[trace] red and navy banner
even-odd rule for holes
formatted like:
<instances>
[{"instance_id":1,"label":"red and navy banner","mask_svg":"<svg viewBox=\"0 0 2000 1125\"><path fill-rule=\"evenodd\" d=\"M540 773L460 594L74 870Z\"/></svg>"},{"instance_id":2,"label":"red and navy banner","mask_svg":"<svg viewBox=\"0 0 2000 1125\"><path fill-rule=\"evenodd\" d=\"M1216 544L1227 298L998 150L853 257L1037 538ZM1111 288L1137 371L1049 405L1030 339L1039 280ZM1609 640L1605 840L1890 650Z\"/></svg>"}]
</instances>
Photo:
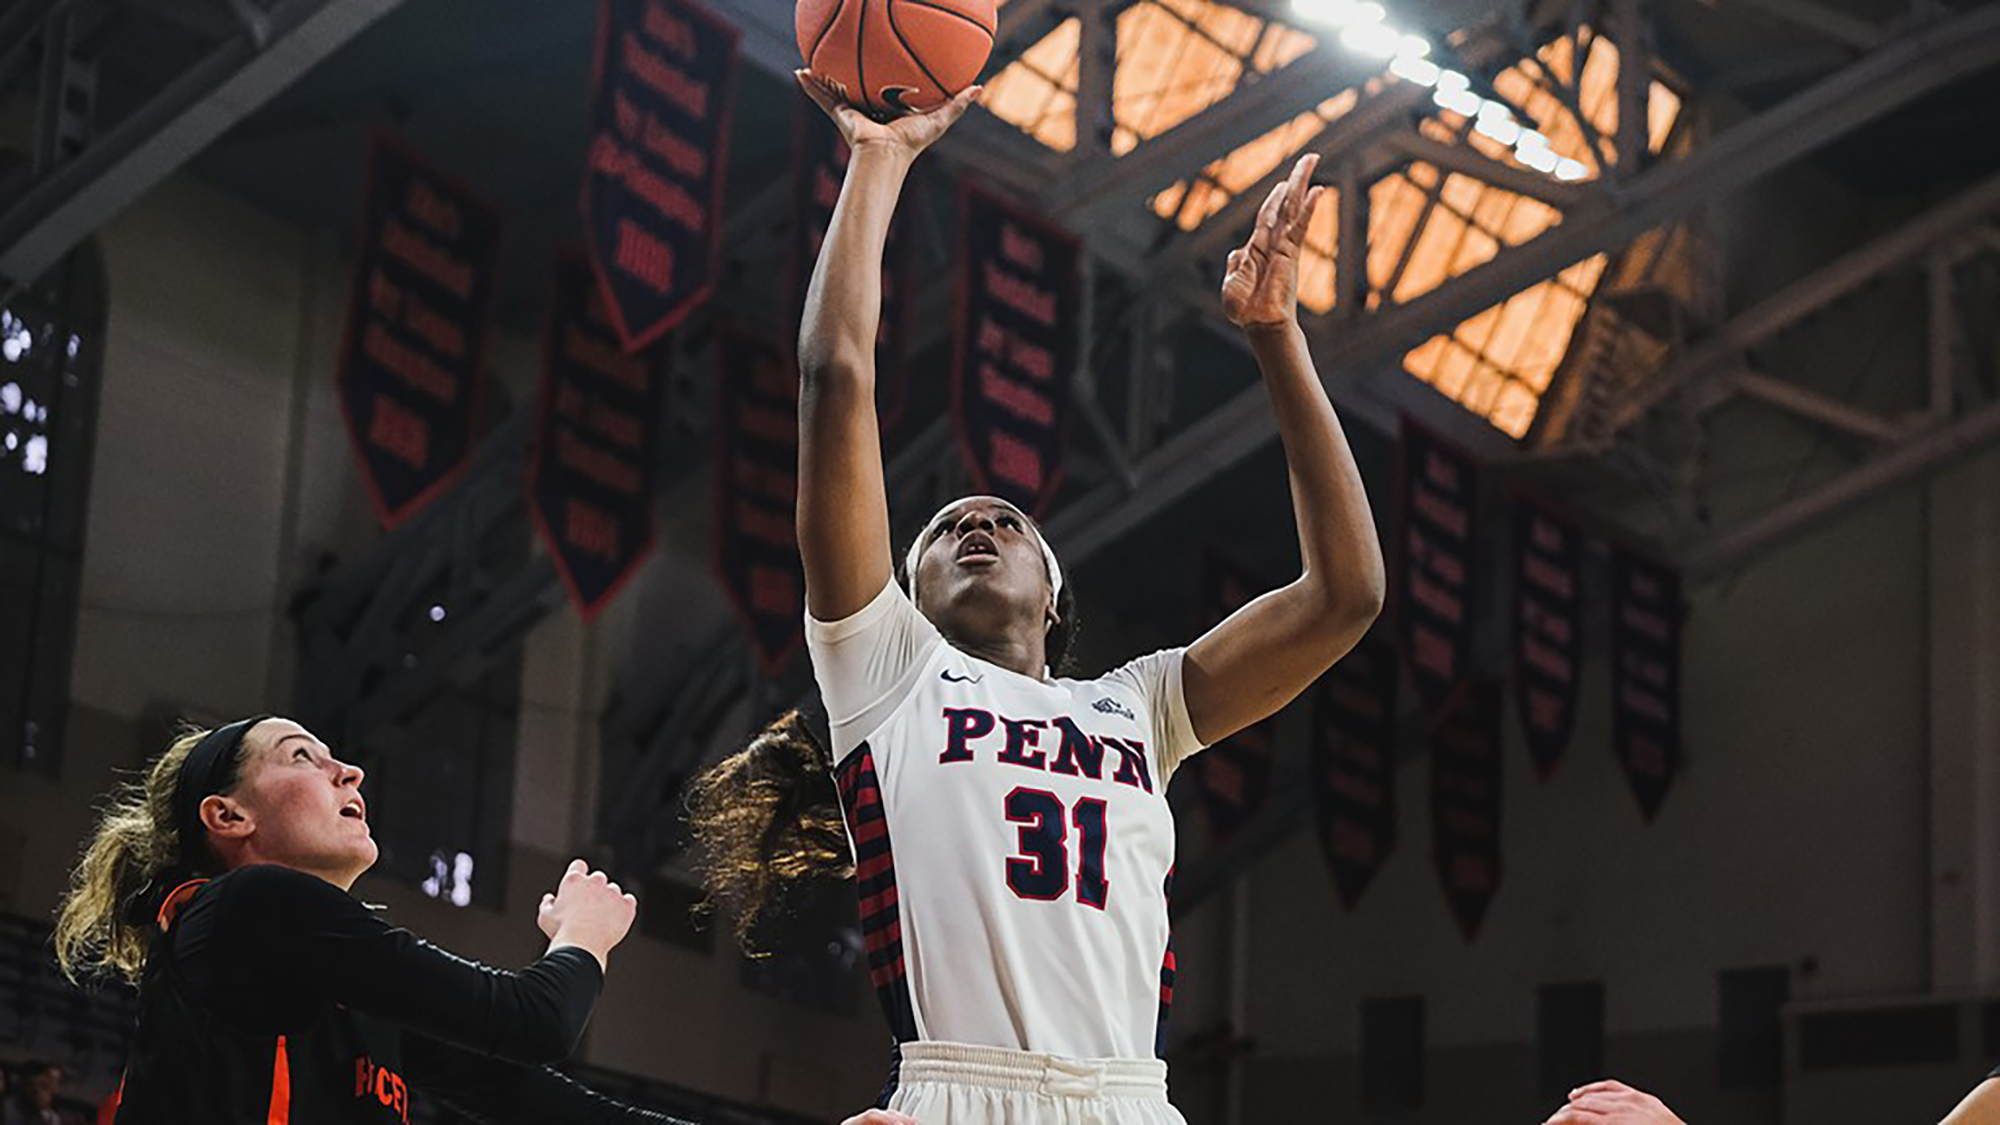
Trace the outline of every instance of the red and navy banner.
<instances>
[{"instance_id":1,"label":"red and navy banner","mask_svg":"<svg viewBox=\"0 0 2000 1125\"><path fill-rule=\"evenodd\" d=\"M1654 819L1678 771L1680 756L1680 634L1682 610L1680 578L1676 571L1623 549L1614 549L1612 571L1613 749L1647 821Z\"/></svg>"},{"instance_id":2,"label":"red and navy banner","mask_svg":"<svg viewBox=\"0 0 2000 1125\"><path fill-rule=\"evenodd\" d=\"M555 270L527 484L530 512L584 621L592 621L635 571L653 545L653 483L662 410L664 347L636 355L625 353L586 260L576 255L561 255Z\"/></svg>"},{"instance_id":3,"label":"red and navy banner","mask_svg":"<svg viewBox=\"0 0 2000 1125\"><path fill-rule=\"evenodd\" d=\"M797 488L797 370L787 350L734 324L723 326L717 337L719 377L712 547L714 569L744 625L765 670L775 677L803 641L804 580L795 527Z\"/></svg>"},{"instance_id":4,"label":"red and navy banner","mask_svg":"<svg viewBox=\"0 0 2000 1125\"><path fill-rule=\"evenodd\" d=\"M731 94L737 63L737 30L688 0L601 0L591 127L581 206L591 258L625 349L637 352L667 332L711 295L719 274Z\"/></svg>"},{"instance_id":5,"label":"red and navy banner","mask_svg":"<svg viewBox=\"0 0 2000 1125\"><path fill-rule=\"evenodd\" d=\"M1275 738L1275 716L1255 724L1205 750L1193 760L1198 795L1216 839L1228 840L1250 822L1262 806L1270 788ZM1204 558L1201 597L1202 615L1196 632L1204 633L1264 591L1239 569L1212 550Z\"/></svg>"},{"instance_id":6,"label":"red and navy banner","mask_svg":"<svg viewBox=\"0 0 2000 1125\"><path fill-rule=\"evenodd\" d=\"M794 171L795 175L790 266L794 304L792 323L801 321L812 272L833 219L850 157L849 149L834 123L801 92L796 100ZM882 266L882 299L876 346L876 391L879 426L885 433L899 420L905 406L909 321L910 242L904 217L917 205L918 173L914 168L888 235Z\"/></svg>"},{"instance_id":7,"label":"red and navy banner","mask_svg":"<svg viewBox=\"0 0 2000 1125\"><path fill-rule=\"evenodd\" d=\"M502 221L498 210L458 183L433 170L399 139L378 133L371 152L355 272L336 377L341 406L377 515L386 527L397 526L452 483L469 461L484 385L484 349L495 284Z\"/></svg>"},{"instance_id":8,"label":"red and navy banner","mask_svg":"<svg viewBox=\"0 0 2000 1125\"><path fill-rule=\"evenodd\" d=\"M1044 514L1059 484L1068 426L1070 384L1081 350L1079 307L1081 242L1067 231L967 182L964 189L953 402L957 431L971 472L979 489L1005 498L1037 517Z\"/></svg>"},{"instance_id":9,"label":"red and navy banner","mask_svg":"<svg viewBox=\"0 0 2000 1125\"><path fill-rule=\"evenodd\" d=\"M1396 844L1398 817L1396 794L1396 692L1399 670L1393 643L1372 631L1323 677L1315 699L1313 771L1320 845L1331 867L1342 905L1353 910Z\"/></svg>"},{"instance_id":10,"label":"red and navy banner","mask_svg":"<svg viewBox=\"0 0 2000 1125\"><path fill-rule=\"evenodd\" d=\"M1558 766L1570 740L1577 711L1582 653L1581 575L1584 546L1581 530L1530 498L1518 496L1515 508L1515 676L1517 703L1529 751L1540 776L1546 779Z\"/></svg>"},{"instance_id":11,"label":"red and navy banner","mask_svg":"<svg viewBox=\"0 0 2000 1125\"><path fill-rule=\"evenodd\" d=\"M1435 710L1469 673L1472 631L1472 570L1474 565L1477 468L1470 458L1406 416L1402 419L1399 473L1400 619L1405 654L1425 706Z\"/></svg>"},{"instance_id":12,"label":"red and navy banner","mask_svg":"<svg viewBox=\"0 0 2000 1125\"><path fill-rule=\"evenodd\" d=\"M1434 861L1450 908L1468 942L1475 939L1502 878L1501 817L1502 763L1500 749L1504 691L1500 681L1483 677L1471 681L1452 696L1431 732L1431 802Z\"/></svg>"}]
</instances>

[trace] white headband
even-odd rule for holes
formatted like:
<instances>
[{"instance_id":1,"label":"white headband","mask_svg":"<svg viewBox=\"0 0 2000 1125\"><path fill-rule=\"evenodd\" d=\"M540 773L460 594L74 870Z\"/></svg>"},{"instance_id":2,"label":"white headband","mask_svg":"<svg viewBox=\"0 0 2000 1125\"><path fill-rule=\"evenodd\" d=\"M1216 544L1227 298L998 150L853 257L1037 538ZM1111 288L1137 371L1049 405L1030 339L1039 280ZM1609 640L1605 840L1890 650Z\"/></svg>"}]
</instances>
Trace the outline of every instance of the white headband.
<instances>
[{"instance_id":1,"label":"white headband","mask_svg":"<svg viewBox=\"0 0 2000 1125\"><path fill-rule=\"evenodd\" d=\"M1035 523L1011 503L996 497L973 496L950 502L933 515L909 549L905 563L911 598L915 601L918 568L924 550L941 521L955 509L972 502L985 501L1002 505L1022 516L1024 525L1030 528L1041 550L1051 583L1052 601L1059 600L1063 585L1062 571L1055 554Z\"/></svg>"}]
</instances>

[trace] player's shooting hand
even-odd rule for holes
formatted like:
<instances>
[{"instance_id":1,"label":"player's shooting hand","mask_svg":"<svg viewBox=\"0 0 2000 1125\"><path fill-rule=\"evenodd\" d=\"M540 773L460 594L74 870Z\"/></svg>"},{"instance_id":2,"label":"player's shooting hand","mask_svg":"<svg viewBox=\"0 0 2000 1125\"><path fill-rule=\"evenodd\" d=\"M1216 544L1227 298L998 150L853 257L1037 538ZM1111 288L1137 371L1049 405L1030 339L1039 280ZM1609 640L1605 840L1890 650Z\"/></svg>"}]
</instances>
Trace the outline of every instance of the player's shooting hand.
<instances>
[{"instance_id":1,"label":"player's shooting hand","mask_svg":"<svg viewBox=\"0 0 2000 1125\"><path fill-rule=\"evenodd\" d=\"M937 141L980 97L984 87L973 85L937 108L923 113L914 113L886 122L878 122L848 103L846 92L837 84L809 70L795 70L795 76L804 91L836 124L850 147L857 151L870 147L883 147L913 157Z\"/></svg>"},{"instance_id":2,"label":"player's shooting hand","mask_svg":"<svg viewBox=\"0 0 2000 1125\"><path fill-rule=\"evenodd\" d=\"M1305 238L1314 210L1325 188L1310 183L1320 157L1310 153L1297 161L1289 178L1275 187L1258 213L1255 229L1244 246L1230 253L1221 292L1224 314L1240 328L1291 324L1296 317L1299 268Z\"/></svg>"},{"instance_id":3,"label":"player's shooting hand","mask_svg":"<svg viewBox=\"0 0 2000 1125\"><path fill-rule=\"evenodd\" d=\"M859 1115L847 1119L841 1125L920 1125L916 1119L903 1114L885 1110L871 1109Z\"/></svg>"},{"instance_id":4,"label":"player's shooting hand","mask_svg":"<svg viewBox=\"0 0 2000 1125\"><path fill-rule=\"evenodd\" d=\"M1568 1104L1549 1118L1545 1125L1686 1125L1656 1097L1614 1080L1605 1080L1582 1086L1570 1092Z\"/></svg>"}]
</instances>

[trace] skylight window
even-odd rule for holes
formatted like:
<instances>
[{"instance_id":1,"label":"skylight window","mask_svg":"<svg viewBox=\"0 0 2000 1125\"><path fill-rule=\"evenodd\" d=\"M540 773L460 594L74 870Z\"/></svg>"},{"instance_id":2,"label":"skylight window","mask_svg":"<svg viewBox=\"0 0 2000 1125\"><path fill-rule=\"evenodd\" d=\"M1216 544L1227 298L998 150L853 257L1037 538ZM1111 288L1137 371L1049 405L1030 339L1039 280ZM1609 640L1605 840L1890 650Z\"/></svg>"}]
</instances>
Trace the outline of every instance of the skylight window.
<instances>
[{"instance_id":1,"label":"skylight window","mask_svg":"<svg viewBox=\"0 0 2000 1125\"><path fill-rule=\"evenodd\" d=\"M1119 14L1117 25L1118 61L1114 80L1112 153L1120 155L1193 116L1231 94L1246 73L1269 73L1295 60L1316 45L1313 36L1214 0L1141 0ZM1076 145L1075 101L1079 78L1080 23L1071 17L987 82L981 104L1054 150L1069 151Z\"/></svg>"},{"instance_id":2,"label":"skylight window","mask_svg":"<svg viewBox=\"0 0 2000 1125\"><path fill-rule=\"evenodd\" d=\"M1555 39L1483 84L1438 60L1430 41L1402 30L1388 8L1371 0L1294 0L1293 11L1304 26L1359 56L1382 60L1385 72L1362 87L1343 91L1153 196L1150 209L1182 231L1192 233L1262 182L1360 102L1394 83L1413 83L1430 89L1435 114L1418 125L1425 136L1564 181L1585 182L1600 177L1617 156L1619 51L1587 26ZM1119 16L1112 151L1120 155L1225 98L1247 74L1270 72L1317 46L1316 36L1211 0L1141 0ZM1462 174L1415 161L1369 185L1367 306L1407 303L1563 221L1556 207ZM1406 354L1405 367L1413 374L1515 437L1525 435L1608 262L1600 254L1498 304ZM989 83L985 105L1054 149L1074 148L1079 26L1074 18L1062 24ZM1330 313L1336 302L1338 200L1330 189L1308 233L1299 300L1311 313ZM1666 85L1651 83L1645 123L1649 150L1661 151L1681 113L1681 101Z\"/></svg>"}]
</instances>

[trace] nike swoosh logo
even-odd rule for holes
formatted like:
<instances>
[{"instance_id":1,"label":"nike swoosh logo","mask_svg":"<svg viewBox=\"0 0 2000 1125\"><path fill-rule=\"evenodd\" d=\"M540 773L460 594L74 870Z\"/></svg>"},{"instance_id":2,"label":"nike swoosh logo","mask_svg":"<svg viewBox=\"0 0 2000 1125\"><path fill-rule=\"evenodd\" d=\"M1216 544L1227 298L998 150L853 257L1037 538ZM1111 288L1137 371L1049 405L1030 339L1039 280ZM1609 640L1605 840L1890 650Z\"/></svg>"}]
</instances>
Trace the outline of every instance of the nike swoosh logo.
<instances>
[{"instance_id":1,"label":"nike swoosh logo","mask_svg":"<svg viewBox=\"0 0 2000 1125\"><path fill-rule=\"evenodd\" d=\"M976 683L981 682L983 676L971 675L954 675L951 670L946 670L941 673L941 677L945 682L960 683Z\"/></svg>"}]
</instances>

